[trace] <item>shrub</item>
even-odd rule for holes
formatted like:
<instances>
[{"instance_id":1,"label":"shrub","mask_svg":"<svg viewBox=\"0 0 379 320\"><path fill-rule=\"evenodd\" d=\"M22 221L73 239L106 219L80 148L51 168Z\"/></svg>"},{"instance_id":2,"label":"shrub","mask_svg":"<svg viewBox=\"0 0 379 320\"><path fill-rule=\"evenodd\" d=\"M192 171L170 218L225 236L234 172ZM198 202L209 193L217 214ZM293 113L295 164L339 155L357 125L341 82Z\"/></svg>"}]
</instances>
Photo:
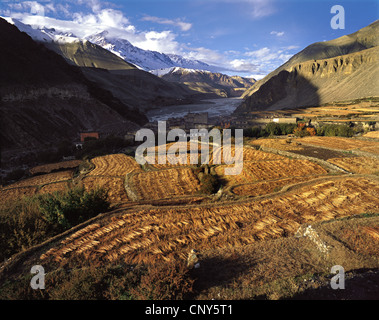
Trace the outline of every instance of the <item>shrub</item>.
<instances>
[{"instance_id":1,"label":"shrub","mask_svg":"<svg viewBox=\"0 0 379 320\"><path fill-rule=\"evenodd\" d=\"M142 275L140 282L136 287L131 288L130 292L133 299L140 300L181 300L187 298L192 293L194 280L190 279L189 271L183 263L174 261L149 266L146 274Z\"/></svg>"},{"instance_id":2,"label":"shrub","mask_svg":"<svg viewBox=\"0 0 379 320\"><path fill-rule=\"evenodd\" d=\"M201 175L200 174L198 175L200 180L200 193L206 194L208 195L216 193L219 187L219 182L216 176L212 175L208 173L205 173Z\"/></svg>"},{"instance_id":3,"label":"shrub","mask_svg":"<svg viewBox=\"0 0 379 320\"><path fill-rule=\"evenodd\" d=\"M294 130L295 130L297 126L296 124L282 123L278 123L270 122L272 123L267 124L265 129L266 135L285 135L292 134Z\"/></svg>"},{"instance_id":4,"label":"shrub","mask_svg":"<svg viewBox=\"0 0 379 320\"><path fill-rule=\"evenodd\" d=\"M87 192L83 187L68 190L66 193L55 193L51 195L40 197L40 210L46 220L52 224L57 224L63 227L63 229L68 229L75 225L95 216L98 214L109 210L110 204L107 199L107 191L103 189L97 189Z\"/></svg>"},{"instance_id":5,"label":"shrub","mask_svg":"<svg viewBox=\"0 0 379 320\"><path fill-rule=\"evenodd\" d=\"M354 130L348 126L346 125L328 124L326 125L320 126L317 130L317 135L320 136L327 136L352 137L354 134Z\"/></svg>"},{"instance_id":6,"label":"shrub","mask_svg":"<svg viewBox=\"0 0 379 320\"><path fill-rule=\"evenodd\" d=\"M14 201L2 204L0 207L0 261L16 253L43 242L78 223L82 222L102 212L109 210L110 205L107 199L107 190L99 189L87 192L82 187L64 192L30 197L25 197L15 202Z\"/></svg>"}]
</instances>

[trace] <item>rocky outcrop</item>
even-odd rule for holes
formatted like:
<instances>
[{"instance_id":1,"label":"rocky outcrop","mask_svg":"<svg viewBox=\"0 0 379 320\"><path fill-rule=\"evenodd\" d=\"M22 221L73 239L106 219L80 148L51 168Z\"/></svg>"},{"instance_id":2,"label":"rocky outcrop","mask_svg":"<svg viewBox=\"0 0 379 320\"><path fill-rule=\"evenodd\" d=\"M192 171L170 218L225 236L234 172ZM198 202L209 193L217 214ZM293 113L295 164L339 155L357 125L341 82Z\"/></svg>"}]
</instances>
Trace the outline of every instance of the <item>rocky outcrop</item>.
<instances>
[{"instance_id":1,"label":"rocky outcrop","mask_svg":"<svg viewBox=\"0 0 379 320\"><path fill-rule=\"evenodd\" d=\"M253 110L273 110L277 109L319 105L324 103L369 97L379 96L379 64L378 55L379 41L377 35L379 31L379 20L372 24L350 35L326 42L316 43L306 48L294 56L286 63L255 84L243 95L244 101L237 109L235 113L246 112Z\"/></svg>"}]
</instances>

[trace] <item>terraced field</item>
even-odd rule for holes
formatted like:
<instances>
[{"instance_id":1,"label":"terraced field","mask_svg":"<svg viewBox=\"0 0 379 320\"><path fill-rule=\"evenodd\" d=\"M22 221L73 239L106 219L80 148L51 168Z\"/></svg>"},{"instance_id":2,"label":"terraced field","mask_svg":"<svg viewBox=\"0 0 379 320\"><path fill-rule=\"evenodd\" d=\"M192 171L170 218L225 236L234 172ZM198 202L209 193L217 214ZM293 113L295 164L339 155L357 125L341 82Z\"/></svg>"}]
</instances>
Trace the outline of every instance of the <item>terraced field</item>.
<instances>
[{"instance_id":1,"label":"terraced field","mask_svg":"<svg viewBox=\"0 0 379 320\"><path fill-rule=\"evenodd\" d=\"M224 170L227 166L223 165L216 167L216 173L223 178L222 179L226 181L228 187L234 185L244 184L266 180L272 180L284 178L314 176L327 174L326 170L320 166L308 160L284 159L285 160L262 161L259 162L249 161L244 162L243 171L238 175L224 175Z\"/></svg>"},{"instance_id":2,"label":"terraced field","mask_svg":"<svg viewBox=\"0 0 379 320\"><path fill-rule=\"evenodd\" d=\"M79 166L82 162L81 160L72 160L70 161L63 161L58 163L48 164L38 166L34 167L29 170L32 175L37 174L44 174L52 172L52 171L69 169L73 169Z\"/></svg>"},{"instance_id":3,"label":"terraced field","mask_svg":"<svg viewBox=\"0 0 379 320\"><path fill-rule=\"evenodd\" d=\"M101 175L122 177L129 173L143 171L139 165L134 158L126 156L125 154L111 154L113 155L108 155L94 158L90 161L96 166L89 174L91 176L101 176Z\"/></svg>"},{"instance_id":4,"label":"terraced field","mask_svg":"<svg viewBox=\"0 0 379 320\"><path fill-rule=\"evenodd\" d=\"M270 148L283 151L288 151L303 150L303 147L301 146L301 142L303 142L303 139L299 140L299 144L295 143L289 143L284 139L257 139L259 140L255 140L251 141L251 145L256 146Z\"/></svg>"},{"instance_id":5,"label":"terraced field","mask_svg":"<svg viewBox=\"0 0 379 320\"><path fill-rule=\"evenodd\" d=\"M96 176L89 176L84 178L81 182L87 191L96 189L97 188L103 188L108 190L108 198L111 203L125 202L129 201L124 187L125 179L123 178L112 177Z\"/></svg>"},{"instance_id":6,"label":"terraced field","mask_svg":"<svg viewBox=\"0 0 379 320\"><path fill-rule=\"evenodd\" d=\"M58 172L42 175L37 176L22 180L18 181L20 182L13 183L10 187L14 188L18 187L39 186L52 183L71 180L72 178L73 171L69 170L66 171Z\"/></svg>"},{"instance_id":7,"label":"terraced field","mask_svg":"<svg viewBox=\"0 0 379 320\"><path fill-rule=\"evenodd\" d=\"M361 140L352 138L332 137L318 137L306 137L298 140L303 143L326 148L344 150L348 151L351 150L357 150L364 151L372 153L379 154L379 146L378 142L374 141Z\"/></svg>"},{"instance_id":8,"label":"terraced field","mask_svg":"<svg viewBox=\"0 0 379 320\"><path fill-rule=\"evenodd\" d=\"M346 157L344 158L333 158L328 160L328 162L332 163L352 173L361 174L372 174L379 173L379 158L361 157Z\"/></svg>"},{"instance_id":9,"label":"terraced field","mask_svg":"<svg viewBox=\"0 0 379 320\"><path fill-rule=\"evenodd\" d=\"M128 183L140 200L144 200L165 199L177 196L193 195L199 190L200 184L196 176L191 168L172 168L164 170L143 172L132 174L128 180Z\"/></svg>"},{"instance_id":10,"label":"terraced field","mask_svg":"<svg viewBox=\"0 0 379 320\"><path fill-rule=\"evenodd\" d=\"M367 178L331 178L310 186L303 187L268 199L231 204L188 207L132 209L114 215L91 224L64 239L60 243L43 253L40 258L42 263L46 264L50 262L65 263L72 259L83 259L95 262L106 261L110 262L123 261L127 263L148 263L178 259L185 259L189 249L210 250L222 247L236 247L264 240L293 235L301 224L329 220L375 210L379 207L379 181Z\"/></svg>"}]
</instances>

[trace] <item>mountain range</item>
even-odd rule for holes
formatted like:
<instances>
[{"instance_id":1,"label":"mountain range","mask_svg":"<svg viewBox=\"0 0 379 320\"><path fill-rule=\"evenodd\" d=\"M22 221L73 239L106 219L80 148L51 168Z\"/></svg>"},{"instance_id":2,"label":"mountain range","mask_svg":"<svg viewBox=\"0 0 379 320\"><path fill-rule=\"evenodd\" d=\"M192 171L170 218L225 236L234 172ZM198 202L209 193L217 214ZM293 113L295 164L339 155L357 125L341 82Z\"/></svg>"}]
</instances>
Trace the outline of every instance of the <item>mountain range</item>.
<instances>
[{"instance_id":1,"label":"mountain range","mask_svg":"<svg viewBox=\"0 0 379 320\"><path fill-rule=\"evenodd\" d=\"M89 80L78 67L68 64L63 57L46 48L43 44L34 41L26 34L4 20L0 18L0 37L2 45L0 52L0 122L1 130L0 134L2 157L5 151L21 149L23 151L48 147L59 141L67 140L72 141L78 140L79 131L96 130L105 133L121 133L137 129L148 121L145 115L132 105L125 104L108 90Z\"/></svg>"},{"instance_id":2,"label":"mountain range","mask_svg":"<svg viewBox=\"0 0 379 320\"><path fill-rule=\"evenodd\" d=\"M243 95L244 101L236 110L236 114L256 110L272 110L286 108L313 106L338 101L358 99L368 97L379 96L379 20L354 33L333 40L315 43L296 54L284 64L253 85Z\"/></svg>"},{"instance_id":3,"label":"mountain range","mask_svg":"<svg viewBox=\"0 0 379 320\"><path fill-rule=\"evenodd\" d=\"M184 84L191 89L200 92L211 95L212 94L218 97L239 97L244 93L246 89L252 86L257 81L252 78L246 78L238 76L229 76L224 74L212 72L204 70L188 69L175 67L173 68L163 69L151 71L154 74L167 81L175 83L180 83Z\"/></svg>"},{"instance_id":4,"label":"mountain range","mask_svg":"<svg viewBox=\"0 0 379 320\"><path fill-rule=\"evenodd\" d=\"M62 32L53 28L43 28L35 29L28 25L23 24L21 21L13 18L4 18L8 22L15 25L21 31L26 33L36 41L48 43L54 42L57 43L68 43L89 41L111 52L142 70L149 71L157 69L161 69L175 67L206 70L216 72L218 67L208 65L202 61L187 59L179 55L173 54L166 54L155 51L141 49L131 44L128 40L111 36L108 30L88 36L83 39L79 38L71 33Z\"/></svg>"}]
</instances>

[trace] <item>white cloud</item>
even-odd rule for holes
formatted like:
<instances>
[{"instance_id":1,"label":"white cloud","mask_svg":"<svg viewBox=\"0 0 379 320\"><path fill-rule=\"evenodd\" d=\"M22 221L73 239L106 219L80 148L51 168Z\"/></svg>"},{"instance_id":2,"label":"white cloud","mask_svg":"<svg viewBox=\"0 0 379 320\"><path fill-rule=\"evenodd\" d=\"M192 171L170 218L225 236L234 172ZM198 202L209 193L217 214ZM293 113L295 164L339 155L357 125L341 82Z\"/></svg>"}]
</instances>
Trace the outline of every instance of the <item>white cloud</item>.
<instances>
[{"instance_id":1,"label":"white cloud","mask_svg":"<svg viewBox=\"0 0 379 320\"><path fill-rule=\"evenodd\" d=\"M277 31L271 31L270 35L271 33L271 35L275 35L279 37L283 36L285 33L284 31L279 32Z\"/></svg>"},{"instance_id":2,"label":"white cloud","mask_svg":"<svg viewBox=\"0 0 379 320\"><path fill-rule=\"evenodd\" d=\"M288 52L298 47L294 46L275 48L264 47L256 50L237 51L233 50L221 52L204 47L196 47L192 45L179 42L177 34L170 30L160 32L154 31L138 30L122 12L97 0L81 0L74 2L87 8L84 13L79 10L72 10L74 0L62 3L48 2L39 3L35 1L26 1L18 3L12 3L13 7L10 16L34 27L42 27L53 28L65 32L70 32L81 38L107 30L111 36L128 40L134 45L140 48L165 53L172 53L181 55L185 58L199 60L217 67L221 70L229 73L254 75L255 78L262 77L289 59L293 55ZM155 17L147 16L141 19L178 28L183 31L187 31L192 28L192 24L178 19L171 20ZM264 16L270 12L270 6L265 7L266 1L254 0L239 0L250 5L255 17ZM37 11L43 9L47 13L63 13L67 20L63 20L46 16L29 13L32 7ZM223 2L232 0L219 0ZM272 4L270 0L266 4Z\"/></svg>"},{"instance_id":3,"label":"white cloud","mask_svg":"<svg viewBox=\"0 0 379 320\"><path fill-rule=\"evenodd\" d=\"M183 31L188 31L192 28L192 24L190 23L184 22L179 19L172 20L168 19L151 16L146 16L141 19L143 21L148 21L160 24L170 25L178 27Z\"/></svg>"}]
</instances>

